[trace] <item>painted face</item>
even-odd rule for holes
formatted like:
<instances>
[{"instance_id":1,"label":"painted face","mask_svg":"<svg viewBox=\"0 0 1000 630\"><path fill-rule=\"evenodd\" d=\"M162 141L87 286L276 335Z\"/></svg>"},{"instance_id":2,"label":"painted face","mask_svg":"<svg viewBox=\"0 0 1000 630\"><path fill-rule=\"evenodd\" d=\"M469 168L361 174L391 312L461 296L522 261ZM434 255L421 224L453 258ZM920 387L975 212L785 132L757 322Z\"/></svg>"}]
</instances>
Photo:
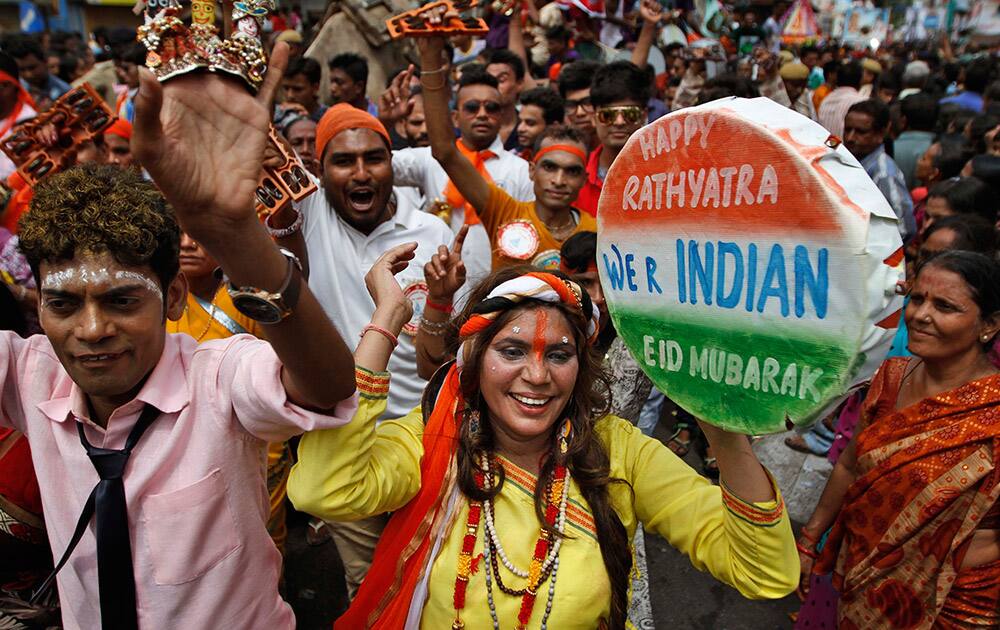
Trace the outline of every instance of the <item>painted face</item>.
<instances>
[{"instance_id":1,"label":"painted face","mask_svg":"<svg viewBox=\"0 0 1000 630\"><path fill-rule=\"evenodd\" d=\"M529 174L534 183L534 191L537 202L548 208L561 210L575 202L587 176L584 161L578 156L566 151L554 150L544 154L538 161L529 165ZM542 145L542 149L553 144L567 143L578 147L586 153L586 149L577 143L550 139L546 139Z\"/></svg>"},{"instance_id":2,"label":"painted face","mask_svg":"<svg viewBox=\"0 0 1000 630\"><path fill-rule=\"evenodd\" d=\"M518 115L518 124L517 128L518 138L518 142L521 147L528 148L533 147L537 137L545 130L546 126L542 109L536 105L523 105Z\"/></svg>"},{"instance_id":3,"label":"painted face","mask_svg":"<svg viewBox=\"0 0 1000 630\"><path fill-rule=\"evenodd\" d=\"M180 243L180 269L189 280L204 278L214 273L215 269L219 266L216 260L208 254L200 244L185 233L182 233Z\"/></svg>"},{"instance_id":4,"label":"painted face","mask_svg":"<svg viewBox=\"0 0 1000 630\"><path fill-rule=\"evenodd\" d=\"M453 114L453 123L460 129L462 137L468 146L477 150L484 150L490 146L496 138L500 129L500 119L501 97L498 90L487 85L471 85L459 89L456 110Z\"/></svg>"},{"instance_id":5,"label":"painted face","mask_svg":"<svg viewBox=\"0 0 1000 630\"><path fill-rule=\"evenodd\" d=\"M109 252L77 254L72 260L55 263L43 261L39 268L40 282L39 315L41 324L60 361L72 379L90 397L106 401L117 407L133 398L158 361L163 350L165 335L163 325L166 317L177 318L182 314L186 292L185 280L179 276L168 287L166 301L156 275L148 265L136 267L120 264Z\"/></svg>"},{"instance_id":6,"label":"painted face","mask_svg":"<svg viewBox=\"0 0 1000 630\"><path fill-rule=\"evenodd\" d=\"M505 435L512 441L527 442L548 435L552 428L561 418L572 393L579 369L574 333L570 324L558 309L542 307L524 311L510 320L491 342L483 357L480 375L480 390L487 405L494 430Z\"/></svg>"},{"instance_id":7,"label":"painted face","mask_svg":"<svg viewBox=\"0 0 1000 630\"><path fill-rule=\"evenodd\" d=\"M982 351L981 336L985 334L992 335L997 331L996 322L984 320L984 315L974 300L969 286L960 275L931 264L920 271L913 284L905 313L908 335L908 349L915 355L929 361L957 359L970 353Z\"/></svg>"},{"instance_id":8,"label":"painted face","mask_svg":"<svg viewBox=\"0 0 1000 630\"><path fill-rule=\"evenodd\" d=\"M389 201L392 193L393 177L390 152L381 136L370 129L348 129L336 135L325 147L322 161L323 173L322 182L327 200L337 213L351 226L367 235L389 217Z\"/></svg>"},{"instance_id":9,"label":"painted face","mask_svg":"<svg viewBox=\"0 0 1000 630\"><path fill-rule=\"evenodd\" d=\"M108 151L108 162L124 169L130 168L136 165L133 159L130 146L130 142L120 136L112 134L107 134L104 138Z\"/></svg>"},{"instance_id":10,"label":"painted face","mask_svg":"<svg viewBox=\"0 0 1000 630\"><path fill-rule=\"evenodd\" d=\"M193 23L206 24L214 24L214 2L206 2L203 0L192 0L191 6L192 18Z\"/></svg>"},{"instance_id":11,"label":"painted face","mask_svg":"<svg viewBox=\"0 0 1000 630\"><path fill-rule=\"evenodd\" d=\"M499 84L499 88L501 99L501 103L506 107L512 105L517 102L523 83L522 81L518 81L513 68L506 64L501 63L487 65L487 72L496 78Z\"/></svg>"}]
</instances>

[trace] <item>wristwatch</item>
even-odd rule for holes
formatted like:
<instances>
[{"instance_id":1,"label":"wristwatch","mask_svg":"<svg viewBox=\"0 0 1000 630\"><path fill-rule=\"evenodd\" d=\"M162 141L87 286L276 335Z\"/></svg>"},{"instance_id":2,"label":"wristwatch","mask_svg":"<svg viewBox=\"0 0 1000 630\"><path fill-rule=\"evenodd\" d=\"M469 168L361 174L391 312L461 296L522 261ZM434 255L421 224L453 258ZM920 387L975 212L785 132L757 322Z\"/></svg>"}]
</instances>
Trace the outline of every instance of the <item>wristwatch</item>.
<instances>
[{"instance_id":1,"label":"wristwatch","mask_svg":"<svg viewBox=\"0 0 1000 630\"><path fill-rule=\"evenodd\" d=\"M302 268L299 260L290 250L279 248L280 253L288 259L288 265L286 275L280 288L275 293L250 286L237 287L231 283L227 283L227 291L236 309L251 319L264 324L277 324L292 313L297 303L300 293L302 279L301 272Z\"/></svg>"}]
</instances>

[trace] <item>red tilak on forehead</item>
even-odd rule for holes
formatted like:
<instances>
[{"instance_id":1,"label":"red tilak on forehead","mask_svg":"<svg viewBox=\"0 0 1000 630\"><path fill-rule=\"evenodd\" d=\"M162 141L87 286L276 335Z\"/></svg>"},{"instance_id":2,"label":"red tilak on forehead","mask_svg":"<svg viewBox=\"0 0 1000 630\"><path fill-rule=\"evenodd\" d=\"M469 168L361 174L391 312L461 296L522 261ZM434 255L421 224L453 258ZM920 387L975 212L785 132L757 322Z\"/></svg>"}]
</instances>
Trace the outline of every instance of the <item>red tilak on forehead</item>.
<instances>
[{"instance_id":1,"label":"red tilak on forehead","mask_svg":"<svg viewBox=\"0 0 1000 630\"><path fill-rule=\"evenodd\" d=\"M545 336L548 320L546 309L536 309L536 322L535 333L533 343L533 350L538 361L542 361L546 344Z\"/></svg>"}]
</instances>

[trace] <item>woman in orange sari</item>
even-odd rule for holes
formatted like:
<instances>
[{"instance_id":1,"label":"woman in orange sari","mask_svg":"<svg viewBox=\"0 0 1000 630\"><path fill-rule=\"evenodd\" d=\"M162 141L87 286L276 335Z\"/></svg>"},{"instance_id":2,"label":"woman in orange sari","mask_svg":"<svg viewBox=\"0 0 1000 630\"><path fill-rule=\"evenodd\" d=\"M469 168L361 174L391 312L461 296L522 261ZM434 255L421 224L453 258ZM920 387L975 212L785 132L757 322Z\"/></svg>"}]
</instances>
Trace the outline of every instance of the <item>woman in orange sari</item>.
<instances>
[{"instance_id":1,"label":"woman in orange sari","mask_svg":"<svg viewBox=\"0 0 1000 630\"><path fill-rule=\"evenodd\" d=\"M833 521L833 528L813 571L833 574L833 584L840 594L838 617L840 629L997 627L1000 623L1000 472L1000 374L987 354L1000 327L1000 265L991 258L971 252L949 251L927 260L917 272L905 314L912 357L888 359L874 378L862 409L860 429L838 462L813 515L804 528L798 546L807 579L819 536Z\"/></svg>"}]
</instances>

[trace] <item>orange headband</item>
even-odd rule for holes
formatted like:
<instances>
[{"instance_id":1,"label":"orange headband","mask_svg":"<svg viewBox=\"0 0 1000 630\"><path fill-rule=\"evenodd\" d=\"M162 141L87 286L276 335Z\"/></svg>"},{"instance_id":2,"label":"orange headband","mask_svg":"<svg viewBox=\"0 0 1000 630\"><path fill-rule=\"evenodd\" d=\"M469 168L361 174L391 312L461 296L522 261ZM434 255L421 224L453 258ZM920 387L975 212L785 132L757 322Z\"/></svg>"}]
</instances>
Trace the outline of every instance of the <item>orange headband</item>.
<instances>
[{"instance_id":1,"label":"orange headband","mask_svg":"<svg viewBox=\"0 0 1000 630\"><path fill-rule=\"evenodd\" d=\"M566 144L553 144L539 150L533 158L533 162L537 164L543 155L549 152L556 151L564 151L579 157L586 165L587 159L587 154L579 148L575 146Z\"/></svg>"},{"instance_id":2,"label":"orange headband","mask_svg":"<svg viewBox=\"0 0 1000 630\"><path fill-rule=\"evenodd\" d=\"M340 103L329 108L318 123L316 131L316 159L322 159L324 149L328 142L340 133L346 130L363 128L373 130L385 140L387 146L391 146L391 140L387 131L380 121L370 114L345 103Z\"/></svg>"}]
</instances>

